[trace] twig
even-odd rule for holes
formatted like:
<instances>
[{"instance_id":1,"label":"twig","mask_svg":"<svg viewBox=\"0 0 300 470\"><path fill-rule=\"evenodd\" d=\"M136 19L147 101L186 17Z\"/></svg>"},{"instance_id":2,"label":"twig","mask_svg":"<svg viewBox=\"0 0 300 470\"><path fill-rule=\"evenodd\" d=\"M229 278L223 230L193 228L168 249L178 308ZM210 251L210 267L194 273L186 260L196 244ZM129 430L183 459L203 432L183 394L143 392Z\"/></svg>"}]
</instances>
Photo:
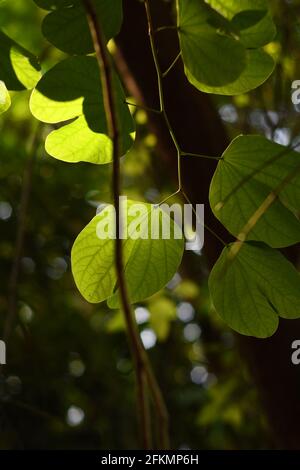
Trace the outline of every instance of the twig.
<instances>
[{"instance_id":1,"label":"twig","mask_svg":"<svg viewBox=\"0 0 300 470\"><path fill-rule=\"evenodd\" d=\"M159 114L161 114L161 111L156 109L147 107L143 105L141 105L134 103L129 102L126 100L125 99L125 104L127 104L129 106L133 106L133 107L141 109L145 111L154 113Z\"/></svg>"},{"instance_id":2,"label":"twig","mask_svg":"<svg viewBox=\"0 0 300 470\"><path fill-rule=\"evenodd\" d=\"M218 157L212 156L201 154L186 152L181 152L181 156L192 157L202 158L216 160L218 161L223 159L223 157Z\"/></svg>"},{"instance_id":3,"label":"twig","mask_svg":"<svg viewBox=\"0 0 300 470\"><path fill-rule=\"evenodd\" d=\"M157 415L160 422L161 438L160 447L167 448L169 444L168 435L168 417L164 401L161 392L154 375L146 352L143 346L137 327L134 316L129 300L124 270L123 257L123 246L121 238L119 237L121 224L119 198L121 189L120 176L120 140L118 119L113 88L113 71L110 59L99 20L92 4L90 0L83 0L86 9L88 22L100 71L100 75L103 91L103 96L107 122L108 132L113 144L113 197L116 214L116 230L115 257L116 269L122 307L126 322L128 335L133 359L134 360L140 416L144 448L149 449L151 446L150 438L151 434L148 411L147 394L147 384L151 393Z\"/></svg>"},{"instance_id":4,"label":"twig","mask_svg":"<svg viewBox=\"0 0 300 470\"><path fill-rule=\"evenodd\" d=\"M158 27L155 31L155 33L164 32L162 31L178 30L178 27L175 25L167 25L169 26L164 26Z\"/></svg>"},{"instance_id":5,"label":"twig","mask_svg":"<svg viewBox=\"0 0 300 470\"><path fill-rule=\"evenodd\" d=\"M204 220L201 220L198 215L191 201L187 195L184 190L182 190L182 194L184 198L187 202L192 208L192 210L196 218L204 228L210 232L216 239L220 241L220 242L223 246L227 246L227 243L212 229L206 224L205 224Z\"/></svg>"},{"instance_id":6,"label":"twig","mask_svg":"<svg viewBox=\"0 0 300 470\"><path fill-rule=\"evenodd\" d=\"M174 67L181 56L182 53L181 50L180 51L170 65L165 72L162 73L162 76L164 79L173 68Z\"/></svg>"}]
</instances>

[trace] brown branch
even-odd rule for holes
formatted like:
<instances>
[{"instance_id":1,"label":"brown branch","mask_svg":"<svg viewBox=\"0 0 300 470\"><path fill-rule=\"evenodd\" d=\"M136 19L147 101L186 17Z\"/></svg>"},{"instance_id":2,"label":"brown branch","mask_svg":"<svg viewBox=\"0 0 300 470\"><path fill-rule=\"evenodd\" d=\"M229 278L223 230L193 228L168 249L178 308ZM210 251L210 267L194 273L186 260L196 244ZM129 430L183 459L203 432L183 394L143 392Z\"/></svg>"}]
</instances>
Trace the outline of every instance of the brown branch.
<instances>
[{"instance_id":1,"label":"brown branch","mask_svg":"<svg viewBox=\"0 0 300 470\"><path fill-rule=\"evenodd\" d=\"M129 299L124 271L123 256L123 245L120 236L121 219L119 199L121 190L120 175L120 160L121 154L118 118L113 87L113 70L110 58L108 54L105 41L99 20L92 4L91 0L83 0L87 15L88 22L99 67L101 80L103 91L103 98L107 122L108 132L113 144L113 198L116 214L116 232L115 255L116 270L121 302L126 322L128 335L132 354L134 361L141 426L143 445L145 449L151 448L151 435L148 410L147 395L147 386L149 387L159 422L160 434L160 447L165 448L169 447L168 430L168 417L164 401L161 392L154 375L146 352L141 341Z\"/></svg>"}]
</instances>

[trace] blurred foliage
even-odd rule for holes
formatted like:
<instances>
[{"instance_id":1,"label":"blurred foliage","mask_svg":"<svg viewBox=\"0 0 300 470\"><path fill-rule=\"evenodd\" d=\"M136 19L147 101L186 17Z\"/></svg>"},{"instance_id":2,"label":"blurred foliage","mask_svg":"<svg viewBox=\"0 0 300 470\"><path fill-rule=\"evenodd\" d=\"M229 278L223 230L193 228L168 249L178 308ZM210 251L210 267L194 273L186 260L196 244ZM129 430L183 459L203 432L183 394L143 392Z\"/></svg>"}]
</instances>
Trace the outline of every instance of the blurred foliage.
<instances>
[{"instance_id":1,"label":"blurred foliage","mask_svg":"<svg viewBox=\"0 0 300 470\"><path fill-rule=\"evenodd\" d=\"M0 385L0 411L1 449L90 449L125 449L138 447L133 371L121 314L109 311L105 304L88 305L76 290L70 270L70 249L78 233L93 217L99 202L110 202L110 165L97 167L83 163L75 166L52 159L44 153L43 140L51 128L45 125L40 132L38 149L35 153L31 196L18 292L18 324L8 346L7 359ZM176 275L167 288L136 307L136 315L144 343L148 350L168 404L171 418L171 436L173 448L224 449L270 448L273 444L257 394L238 352L235 337L212 310L207 289L207 270L204 257L200 253L186 252L182 272ZM300 110L291 103L291 81L300 76L300 28L296 20L300 5L298 1L274 2L275 21L278 27L277 37L267 48L277 62L276 73L265 85L256 91L233 98L213 98L231 137L244 133L262 133L280 143L296 142L300 134L298 114ZM34 124L28 109L29 92L12 94L12 106L0 119L0 322L2 327L8 306L8 282L14 251L23 172L28 160L27 145L32 135ZM156 137L148 131L146 113L133 109L138 127L138 136L134 148L122 163L124 191L130 198L157 202L175 189L156 149ZM62 56L41 37L40 28L43 12L30 0L0 1L0 26L6 33L43 59L43 67L47 68ZM194 278L186 278L184 263L189 263Z\"/></svg>"}]
</instances>

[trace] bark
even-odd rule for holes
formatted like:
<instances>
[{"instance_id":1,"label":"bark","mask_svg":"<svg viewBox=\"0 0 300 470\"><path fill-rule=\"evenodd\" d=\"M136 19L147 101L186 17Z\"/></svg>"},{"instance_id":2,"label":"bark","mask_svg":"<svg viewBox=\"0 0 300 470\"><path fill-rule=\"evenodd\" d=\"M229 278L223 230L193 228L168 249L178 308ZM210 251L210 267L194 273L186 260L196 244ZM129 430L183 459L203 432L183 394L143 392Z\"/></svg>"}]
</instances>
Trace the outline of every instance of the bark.
<instances>
[{"instance_id":1,"label":"bark","mask_svg":"<svg viewBox=\"0 0 300 470\"><path fill-rule=\"evenodd\" d=\"M300 321L281 321L278 331L271 339L261 340L239 336L240 352L252 371L254 381L259 388L268 418L279 448L300 449L300 400L298 400L300 389L300 382L297 368L291 364L291 344L294 339L300 338ZM185 151L215 156L220 156L229 143L225 130L210 96L201 93L189 84L184 74L181 59L165 79L165 95L167 112L181 147ZM137 0L124 0L124 21L121 33L117 40L119 51L118 66L129 90L139 102L143 102L147 107L158 108L157 80L148 38L144 7L143 3ZM210 211L208 200L209 185L215 168L215 162L200 158L187 157L183 164L183 183L188 194L194 203L205 203L205 222L223 238L228 240L228 235ZM160 154L169 170L176 177L177 166L175 150L167 130L160 116L149 112L150 123L158 138ZM166 70L179 52L179 46L176 31L169 30L157 33L158 51L162 70ZM156 27L173 24L172 3L160 0L152 0L151 5ZM213 265L221 252L222 244L207 231L205 237L205 253L209 268Z\"/></svg>"}]
</instances>

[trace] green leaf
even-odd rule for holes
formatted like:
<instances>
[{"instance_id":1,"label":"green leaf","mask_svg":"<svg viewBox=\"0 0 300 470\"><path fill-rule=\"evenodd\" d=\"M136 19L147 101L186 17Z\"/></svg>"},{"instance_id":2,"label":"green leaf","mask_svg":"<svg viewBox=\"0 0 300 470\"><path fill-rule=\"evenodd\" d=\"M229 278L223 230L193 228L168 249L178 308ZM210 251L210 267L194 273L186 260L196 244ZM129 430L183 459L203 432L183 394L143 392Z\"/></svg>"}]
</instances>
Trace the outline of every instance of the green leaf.
<instances>
[{"instance_id":1,"label":"green leaf","mask_svg":"<svg viewBox=\"0 0 300 470\"><path fill-rule=\"evenodd\" d=\"M155 206L144 203L137 203L133 201L127 201L127 208L122 206L123 220L127 220L128 236L123 242L125 274L127 282L130 299L132 303L143 300L161 289L174 275L181 261L184 245L181 231L180 233L181 239L176 239L173 234L170 239L164 239L160 236L156 239L151 238L151 223L161 230L162 224L170 223L172 235L174 228L180 231L168 215ZM104 237L99 235L102 227L102 233L113 235L114 231L109 228L114 226L114 207L109 205L89 223L79 235L74 244L71 255L72 265L72 270L77 287L85 299L93 304L109 299L108 304L111 308L118 308L119 300L114 259L115 241L111 236ZM132 238L136 227L141 237L136 239ZM156 223L157 210L160 216Z\"/></svg>"},{"instance_id":2,"label":"green leaf","mask_svg":"<svg viewBox=\"0 0 300 470\"><path fill-rule=\"evenodd\" d=\"M55 9L45 17L42 26L42 31L45 37L55 46L59 49L67 53L77 55L91 53L94 49L87 21L86 12L81 0L50 1L36 0L36 3L43 8L48 9ZM95 0L94 4L96 12L103 26L105 36L108 41L119 32L122 21L122 0Z\"/></svg>"},{"instance_id":3,"label":"green leaf","mask_svg":"<svg viewBox=\"0 0 300 470\"><path fill-rule=\"evenodd\" d=\"M277 251L262 244L243 243L238 252L234 250L236 244L225 248L210 275L209 286L214 306L219 314L230 327L241 334L263 338L271 336L278 327L279 317L293 319L300 317L300 279L299 274L293 265L289 262Z\"/></svg>"},{"instance_id":4,"label":"green leaf","mask_svg":"<svg viewBox=\"0 0 300 470\"><path fill-rule=\"evenodd\" d=\"M0 114L4 113L6 111L10 108L11 104L11 99L6 87L5 83L2 81L0 81Z\"/></svg>"},{"instance_id":5,"label":"green leaf","mask_svg":"<svg viewBox=\"0 0 300 470\"><path fill-rule=\"evenodd\" d=\"M274 25L266 7L257 11L249 7L249 2L244 4L245 8L248 4L249 11L244 12L242 2L234 2L233 12L227 7L222 8L223 2L207 1L215 10L197 0L184 1L178 0L178 24L179 36L185 70L188 79L195 87L204 92L225 95L233 95L245 93L261 85L272 73L275 65L273 60L268 54L258 47L267 43L275 36ZM230 22L222 24L221 18ZM220 18L214 16L220 14Z\"/></svg>"},{"instance_id":6,"label":"green leaf","mask_svg":"<svg viewBox=\"0 0 300 470\"><path fill-rule=\"evenodd\" d=\"M191 84L202 91L209 93L224 95L229 95L231 96L245 93L263 84L272 73L274 69L275 65L273 60L267 53L260 49L246 50L246 67L237 80L229 84L221 86L212 86L204 85L197 80L195 78L187 68L186 70L186 74Z\"/></svg>"},{"instance_id":7,"label":"green leaf","mask_svg":"<svg viewBox=\"0 0 300 470\"><path fill-rule=\"evenodd\" d=\"M112 159L112 145L111 140L107 135L107 128L99 69L96 58L77 56L65 60L57 64L44 75L37 85L31 96L30 104L31 112L37 119L47 123L59 123L74 119L74 121L50 133L46 140L46 149L49 154L58 159L69 162L75 162L84 161L98 164L109 163ZM114 79L116 102L121 133L122 153L126 153L132 145L132 138L130 134L134 131L134 124L127 105L125 103L125 96L117 76L115 74Z\"/></svg>"},{"instance_id":8,"label":"green leaf","mask_svg":"<svg viewBox=\"0 0 300 470\"><path fill-rule=\"evenodd\" d=\"M236 80L240 76L246 65L246 52L242 44L235 40L234 38L217 33L215 29L208 25L209 15L205 9L198 0L192 0L188 2L184 0L179 0L178 5L178 23L180 43L185 66L189 73L196 79L199 84L199 88L205 91L206 87L221 87Z\"/></svg>"},{"instance_id":9,"label":"green leaf","mask_svg":"<svg viewBox=\"0 0 300 470\"><path fill-rule=\"evenodd\" d=\"M71 6L74 4L74 0L34 0L34 1L39 7L44 9L47 10L55 10L59 8Z\"/></svg>"},{"instance_id":10,"label":"green leaf","mask_svg":"<svg viewBox=\"0 0 300 470\"><path fill-rule=\"evenodd\" d=\"M272 18L268 10L268 2L265 0L205 0L208 4L227 19L231 21L233 27L240 32L240 40L247 48L257 48L265 45L272 41L276 33L276 28Z\"/></svg>"},{"instance_id":11,"label":"green leaf","mask_svg":"<svg viewBox=\"0 0 300 470\"><path fill-rule=\"evenodd\" d=\"M236 14L242 11L257 10L255 11L261 10L265 11L268 10L268 4L267 0L205 0L205 2L209 4L213 8L225 17L231 20Z\"/></svg>"},{"instance_id":12,"label":"green leaf","mask_svg":"<svg viewBox=\"0 0 300 470\"><path fill-rule=\"evenodd\" d=\"M276 28L272 18L270 14L268 13L261 14L260 12L250 11L238 13L232 20L232 25L240 31L240 39L243 44L248 48L256 48L261 47L267 44L273 40L276 34Z\"/></svg>"},{"instance_id":13,"label":"green leaf","mask_svg":"<svg viewBox=\"0 0 300 470\"><path fill-rule=\"evenodd\" d=\"M300 162L300 154L260 136L239 136L231 143L222 156L211 183L210 192L210 205L215 215L232 234L238 237L250 218L267 198L280 184L287 176L294 173L295 177L281 190L275 201L256 223L248 235L249 240L262 241L273 247L284 247L297 243L300 239L300 223L296 215L300 208L300 178L299 174Z\"/></svg>"},{"instance_id":14,"label":"green leaf","mask_svg":"<svg viewBox=\"0 0 300 470\"><path fill-rule=\"evenodd\" d=\"M0 30L0 80L5 82L7 89L17 91L34 88L41 75L40 70L40 66L36 57L6 35Z\"/></svg>"}]
</instances>

